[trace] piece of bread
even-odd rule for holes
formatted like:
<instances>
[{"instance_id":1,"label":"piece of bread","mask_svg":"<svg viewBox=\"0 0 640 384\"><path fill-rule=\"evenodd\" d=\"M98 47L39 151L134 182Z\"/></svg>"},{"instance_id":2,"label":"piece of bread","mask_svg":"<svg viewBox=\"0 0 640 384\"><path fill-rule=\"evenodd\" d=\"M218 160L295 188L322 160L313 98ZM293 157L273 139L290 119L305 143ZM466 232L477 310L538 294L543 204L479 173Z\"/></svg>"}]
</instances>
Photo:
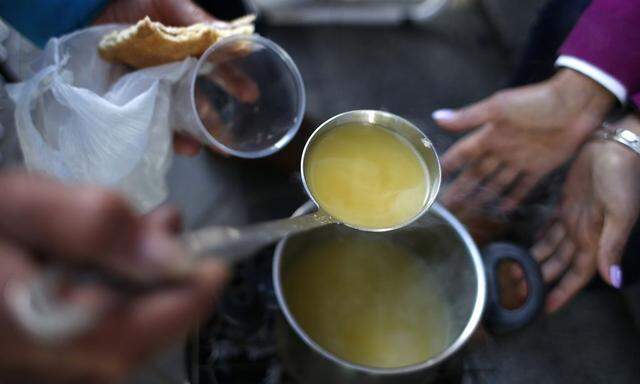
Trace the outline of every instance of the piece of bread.
<instances>
[{"instance_id":1,"label":"piece of bread","mask_svg":"<svg viewBox=\"0 0 640 384\"><path fill-rule=\"evenodd\" d=\"M115 31L103 37L98 48L101 55L105 60L123 63L136 68L143 68L182 60L190 56L199 57L213 44L221 38L233 35L253 33L255 16L250 15L228 22L200 23L185 27L169 27L157 22L153 22L147 17L132 26L120 31Z\"/></svg>"}]
</instances>

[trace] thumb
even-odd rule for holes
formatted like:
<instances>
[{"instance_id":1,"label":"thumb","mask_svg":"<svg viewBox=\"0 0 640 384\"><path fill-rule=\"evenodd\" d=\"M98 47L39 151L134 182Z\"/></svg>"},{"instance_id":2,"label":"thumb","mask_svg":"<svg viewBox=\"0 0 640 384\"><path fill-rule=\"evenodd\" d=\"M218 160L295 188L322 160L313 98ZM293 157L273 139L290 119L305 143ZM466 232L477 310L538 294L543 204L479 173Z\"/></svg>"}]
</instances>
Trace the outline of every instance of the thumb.
<instances>
[{"instance_id":1,"label":"thumb","mask_svg":"<svg viewBox=\"0 0 640 384\"><path fill-rule=\"evenodd\" d=\"M620 288L622 285L622 272L620 266L623 251L629 234L631 229L631 225L626 224L624 220L610 215L605 215L603 229L600 237L598 253L597 257L599 273L604 280L615 288Z\"/></svg>"},{"instance_id":2,"label":"thumb","mask_svg":"<svg viewBox=\"0 0 640 384\"><path fill-rule=\"evenodd\" d=\"M432 113L432 118L442 127L453 132L463 132L475 128L484 124L494 118L496 108L494 98L489 98L479 102L458 110L444 109L437 110Z\"/></svg>"}]
</instances>

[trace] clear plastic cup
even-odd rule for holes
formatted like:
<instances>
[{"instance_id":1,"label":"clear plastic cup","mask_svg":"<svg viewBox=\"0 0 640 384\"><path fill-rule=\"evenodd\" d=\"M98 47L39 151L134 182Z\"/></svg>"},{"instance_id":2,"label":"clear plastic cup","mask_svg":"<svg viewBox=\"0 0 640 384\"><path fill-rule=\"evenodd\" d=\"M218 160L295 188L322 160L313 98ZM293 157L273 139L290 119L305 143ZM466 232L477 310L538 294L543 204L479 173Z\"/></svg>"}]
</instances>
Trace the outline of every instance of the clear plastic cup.
<instances>
[{"instance_id":1,"label":"clear plastic cup","mask_svg":"<svg viewBox=\"0 0 640 384\"><path fill-rule=\"evenodd\" d=\"M288 54L271 40L255 35L240 35L224 38L212 45L201 57L185 81L181 81L173 97L180 115L176 117L178 131L183 131L200 140L203 144L212 146L223 153L243 158L258 158L270 155L282 148L294 137L301 123L305 107L305 95L303 82L298 69Z\"/></svg>"}]
</instances>

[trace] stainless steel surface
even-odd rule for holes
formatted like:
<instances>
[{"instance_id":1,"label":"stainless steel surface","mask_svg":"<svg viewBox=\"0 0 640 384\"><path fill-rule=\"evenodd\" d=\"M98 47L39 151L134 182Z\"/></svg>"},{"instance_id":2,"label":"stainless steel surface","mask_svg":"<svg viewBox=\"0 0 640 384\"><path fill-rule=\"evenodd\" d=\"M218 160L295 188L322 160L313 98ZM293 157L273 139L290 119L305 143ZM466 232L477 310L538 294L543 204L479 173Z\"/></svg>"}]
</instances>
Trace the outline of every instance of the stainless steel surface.
<instances>
[{"instance_id":1,"label":"stainless steel surface","mask_svg":"<svg viewBox=\"0 0 640 384\"><path fill-rule=\"evenodd\" d=\"M420 212L409 221L392 227L374 229L357 227L344 223L344 225L364 231L373 232L382 232L394 230L408 225L423 215L435 201L441 184L441 170L437 152L428 137L409 121L394 114L382 111L372 110L355 110L336 115L319 126L308 139L304 148L300 165L300 170L304 187L308 195L318 207L322 208L309 189L305 174L305 163L309 150L320 137L329 131L348 123L360 123L366 125L374 125L382 127L399 135L408 141L424 162L428 172L429 182L428 194L425 204Z\"/></svg>"},{"instance_id":2,"label":"stainless steel surface","mask_svg":"<svg viewBox=\"0 0 640 384\"><path fill-rule=\"evenodd\" d=\"M373 383L395 383L428 382L436 376L436 367L445 362L465 344L479 323L484 308L486 295L486 283L484 269L479 251L467 231L449 212L438 204L434 204L430 211L410 225L400 230L378 234L368 232L365 236L383 236L410 249L423 256L430 268L437 268L440 279L437 283L450 306L450 340L446 349L422 363L410 366L390 369L374 368L351 363L333 355L309 337L299 325L289 309L282 288L282 280L288 265L306 245L316 240L352 230L343 226L328 226L283 240L277 245L273 263L273 277L276 296L284 318L280 325L280 351L287 367L301 382L308 383L364 384ZM313 209L313 203L306 203L294 215L306 214Z\"/></svg>"}]
</instances>

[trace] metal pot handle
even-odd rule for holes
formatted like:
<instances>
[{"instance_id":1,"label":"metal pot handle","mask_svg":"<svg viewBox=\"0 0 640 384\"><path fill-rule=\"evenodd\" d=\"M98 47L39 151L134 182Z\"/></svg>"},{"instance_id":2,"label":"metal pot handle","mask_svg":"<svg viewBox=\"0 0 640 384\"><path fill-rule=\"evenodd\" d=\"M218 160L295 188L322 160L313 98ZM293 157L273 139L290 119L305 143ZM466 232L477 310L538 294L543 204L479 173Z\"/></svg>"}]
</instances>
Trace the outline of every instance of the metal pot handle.
<instances>
[{"instance_id":1,"label":"metal pot handle","mask_svg":"<svg viewBox=\"0 0 640 384\"><path fill-rule=\"evenodd\" d=\"M530 255L526 249L510 243L498 242L491 244L484 249L482 253L486 272L488 291L484 324L490 332L495 334L504 333L523 327L536 318L540 313L544 303L546 294L544 284L538 264ZM500 304L499 293L499 283L497 273L500 262L508 260L515 261L522 267L528 288L528 295L526 301L520 308L512 310L504 307Z\"/></svg>"}]
</instances>

